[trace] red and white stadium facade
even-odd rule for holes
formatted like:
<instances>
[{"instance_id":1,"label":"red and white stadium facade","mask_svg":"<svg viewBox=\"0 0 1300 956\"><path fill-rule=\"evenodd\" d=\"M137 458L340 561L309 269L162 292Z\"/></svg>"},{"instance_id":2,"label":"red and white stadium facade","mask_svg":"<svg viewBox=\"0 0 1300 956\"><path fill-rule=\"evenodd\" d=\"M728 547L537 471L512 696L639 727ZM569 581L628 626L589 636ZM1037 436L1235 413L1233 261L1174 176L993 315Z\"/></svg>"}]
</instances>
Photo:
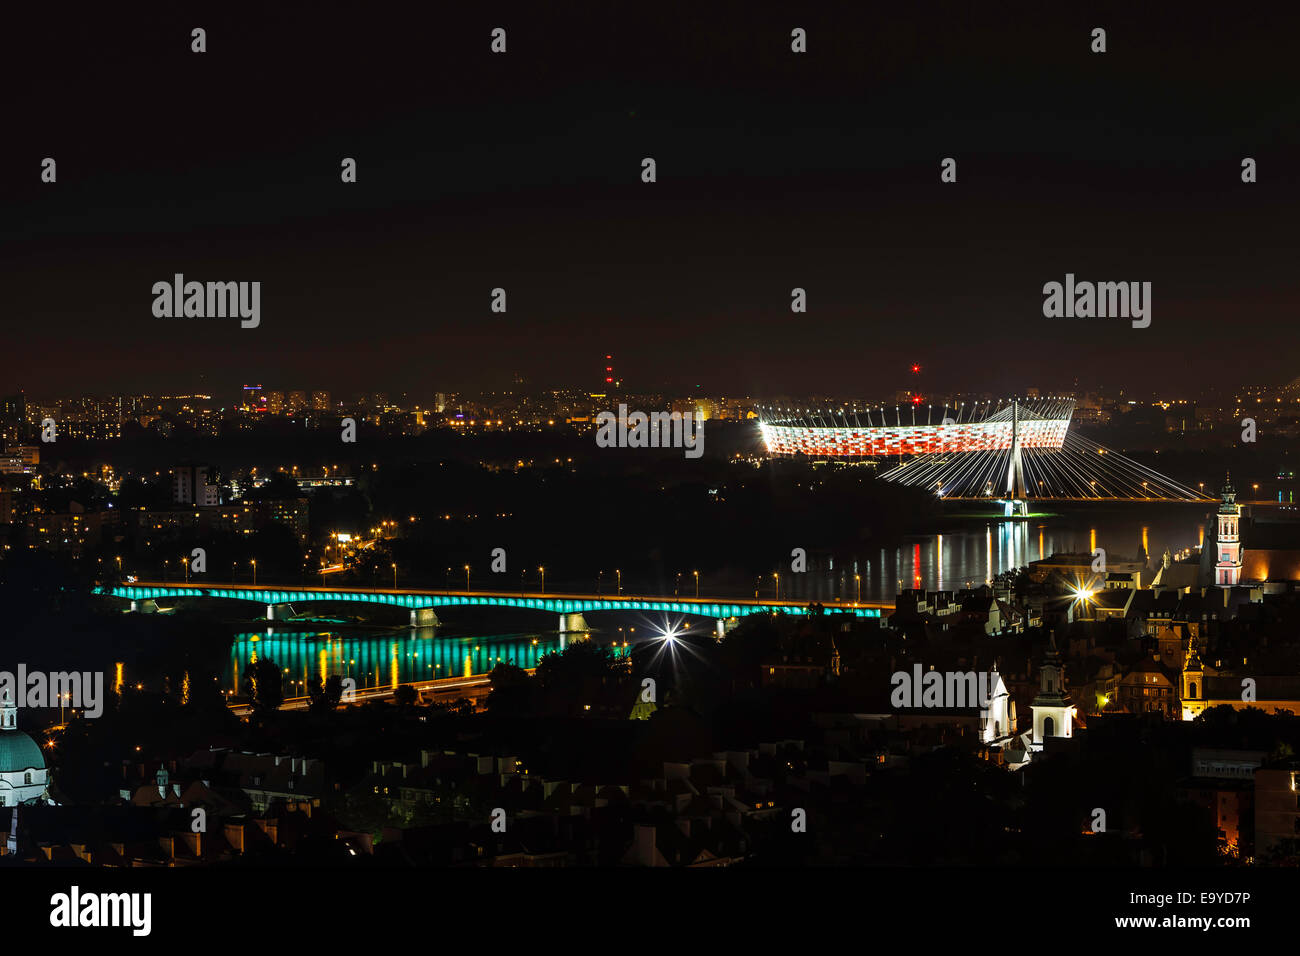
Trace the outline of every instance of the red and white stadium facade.
<instances>
[{"instance_id":1,"label":"red and white stadium facade","mask_svg":"<svg viewBox=\"0 0 1300 956\"><path fill-rule=\"evenodd\" d=\"M824 426L787 422L763 422L759 424L768 455L793 455L798 453L818 457L868 457L923 454L937 452L970 452L1008 450L1012 447L1013 422L1009 419L933 425ZM1015 426L1021 447L1060 450L1071 422L1068 414L1062 418L1035 419L1022 417Z\"/></svg>"}]
</instances>

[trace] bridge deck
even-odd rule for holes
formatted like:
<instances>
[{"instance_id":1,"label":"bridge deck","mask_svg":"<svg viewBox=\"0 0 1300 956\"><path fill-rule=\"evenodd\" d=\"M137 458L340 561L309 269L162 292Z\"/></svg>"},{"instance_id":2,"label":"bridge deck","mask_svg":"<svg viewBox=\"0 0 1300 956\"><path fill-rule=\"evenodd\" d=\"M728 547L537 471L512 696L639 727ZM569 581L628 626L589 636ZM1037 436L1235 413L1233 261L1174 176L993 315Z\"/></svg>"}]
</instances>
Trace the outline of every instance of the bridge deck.
<instances>
[{"instance_id":1,"label":"bridge deck","mask_svg":"<svg viewBox=\"0 0 1300 956\"><path fill-rule=\"evenodd\" d=\"M718 618L737 617L757 613L782 612L796 614L807 613L810 601L747 599L685 599L634 595L555 594L421 589L299 587L294 589L277 585L182 584L159 582L137 582L108 588L96 588L96 592L130 600L209 597L277 604L317 601L343 601L387 605L410 609L455 606L484 606L539 610L560 614L594 611L657 611ZM822 605L828 610L863 617L879 617L890 604L831 601Z\"/></svg>"}]
</instances>

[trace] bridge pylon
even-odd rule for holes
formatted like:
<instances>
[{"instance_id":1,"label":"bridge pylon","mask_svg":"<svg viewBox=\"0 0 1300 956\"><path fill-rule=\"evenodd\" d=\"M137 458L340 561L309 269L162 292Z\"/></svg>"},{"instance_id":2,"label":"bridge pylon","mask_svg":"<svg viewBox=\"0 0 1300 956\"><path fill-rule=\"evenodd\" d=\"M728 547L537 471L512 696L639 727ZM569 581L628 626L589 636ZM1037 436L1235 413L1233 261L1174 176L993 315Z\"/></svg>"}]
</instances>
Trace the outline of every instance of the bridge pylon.
<instances>
[{"instance_id":1,"label":"bridge pylon","mask_svg":"<svg viewBox=\"0 0 1300 956\"><path fill-rule=\"evenodd\" d=\"M1022 517L1028 514L1027 490L1024 477L1019 428L1019 401L1012 401L1012 433L1007 476L1007 500L1004 514L1008 517Z\"/></svg>"}]
</instances>

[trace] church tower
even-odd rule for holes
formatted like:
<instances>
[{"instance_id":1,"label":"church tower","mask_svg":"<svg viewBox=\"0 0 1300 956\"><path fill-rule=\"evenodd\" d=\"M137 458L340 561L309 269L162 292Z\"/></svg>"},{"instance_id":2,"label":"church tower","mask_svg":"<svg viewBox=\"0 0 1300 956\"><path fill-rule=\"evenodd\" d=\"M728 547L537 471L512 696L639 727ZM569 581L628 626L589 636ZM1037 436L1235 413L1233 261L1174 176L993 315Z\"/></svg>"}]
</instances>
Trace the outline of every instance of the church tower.
<instances>
[{"instance_id":1,"label":"church tower","mask_svg":"<svg viewBox=\"0 0 1300 956\"><path fill-rule=\"evenodd\" d=\"M1031 746L1034 751L1041 751L1044 746L1044 740L1049 737L1059 737L1068 738L1072 736L1072 722L1076 711L1064 687L1064 669L1053 632L1040 669L1040 688L1031 705L1033 729Z\"/></svg>"},{"instance_id":2,"label":"church tower","mask_svg":"<svg viewBox=\"0 0 1300 956\"><path fill-rule=\"evenodd\" d=\"M1227 474L1222 491L1222 500L1218 510L1216 547L1215 584L1221 587L1231 587L1240 583L1242 564L1242 551L1240 537L1241 506L1236 503L1235 491Z\"/></svg>"},{"instance_id":3,"label":"church tower","mask_svg":"<svg viewBox=\"0 0 1300 956\"><path fill-rule=\"evenodd\" d=\"M1004 742L1008 738L1015 735L1015 706L995 663L987 674L979 673L979 679L984 685L982 692L987 695L987 699L981 701L981 716L983 723L981 734L982 741L987 744Z\"/></svg>"},{"instance_id":4,"label":"church tower","mask_svg":"<svg viewBox=\"0 0 1300 956\"><path fill-rule=\"evenodd\" d=\"M0 696L0 731L17 731L17 706L11 699L7 687Z\"/></svg>"},{"instance_id":5,"label":"church tower","mask_svg":"<svg viewBox=\"0 0 1300 956\"><path fill-rule=\"evenodd\" d=\"M1196 640L1194 636L1189 639L1188 650L1182 673L1182 720L1192 720L1205 710L1204 672L1196 647Z\"/></svg>"}]
</instances>

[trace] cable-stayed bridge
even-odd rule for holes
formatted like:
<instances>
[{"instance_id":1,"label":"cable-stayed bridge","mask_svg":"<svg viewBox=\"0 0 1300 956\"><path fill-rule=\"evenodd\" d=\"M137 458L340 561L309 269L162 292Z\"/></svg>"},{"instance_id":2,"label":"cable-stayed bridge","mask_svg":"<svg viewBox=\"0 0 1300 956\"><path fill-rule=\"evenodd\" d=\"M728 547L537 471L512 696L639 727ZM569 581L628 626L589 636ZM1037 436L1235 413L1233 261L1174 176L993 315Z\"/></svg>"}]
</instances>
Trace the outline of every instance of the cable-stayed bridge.
<instances>
[{"instance_id":1,"label":"cable-stayed bridge","mask_svg":"<svg viewBox=\"0 0 1300 956\"><path fill-rule=\"evenodd\" d=\"M999 501L1010 516L1027 514L1027 500L1082 500L1209 501L1204 495L1070 429L1074 400L1053 398L1028 402L981 403L971 406L892 409L814 411L765 411L759 425L769 455L803 454L812 457L900 457L897 466L881 474L882 479L931 490L943 499Z\"/></svg>"}]
</instances>

